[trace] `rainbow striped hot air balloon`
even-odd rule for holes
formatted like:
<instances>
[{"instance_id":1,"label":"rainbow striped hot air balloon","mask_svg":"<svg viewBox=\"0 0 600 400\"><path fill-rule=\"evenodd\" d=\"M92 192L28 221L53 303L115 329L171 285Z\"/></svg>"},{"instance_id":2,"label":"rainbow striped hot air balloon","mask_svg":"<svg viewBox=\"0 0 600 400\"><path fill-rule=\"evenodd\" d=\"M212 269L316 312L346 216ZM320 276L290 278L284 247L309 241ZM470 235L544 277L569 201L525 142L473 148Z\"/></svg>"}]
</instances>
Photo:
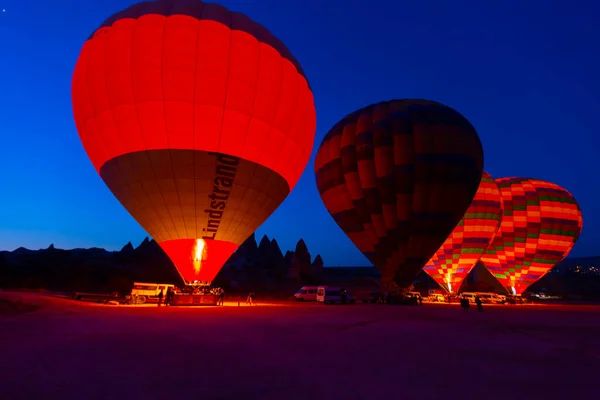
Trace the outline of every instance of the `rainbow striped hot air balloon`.
<instances>
[{"instance_id":1,"label":"rainbow striped hot air balloon","mask_svg":"<svg viewBox=\"0 0 600 400\"><path fill-rule=\"evenodd\" d=\"M569 253L578 238L582 228L582 213L576 201L569 192L555 184L535 179L511 177L496 179L502 196L504 211L500 228L492 244L480 259L491 273L513 294L520 294L549 271Z\"/></svg>"},{"instance_id":2,"label":"rainbow striped hot air balloon","mask_svg":"<svg viewBox=\"0 0 600 400\"><path fill-rule=\"evenodd\" d=\"M481 257L492 241L499 228L502 217L502 200L498 186L490 175L484 172L477 192L470 206L464 216L443 244L429 261L423 269L439 284L449 292L457 291L466 277Z\"/></svg>"},{"instance_id":3,"label":"rainbow striped hot air balloon","mask_svg":"<svg viewBox=\"0 0 600 400\"><path fill-rule=\"evenodd\" d=\"M437 102L425 100L391 100L368 106L351 113L335 125L324 138L315 159L315 174L317 186L323 203L336 222L362 252L382 273L382 283L386 288L408 287L423 267L452 231L470 205L480 183L483 164L483 151L477 132L467 119L453 109Z\"/></svg>"}]
</instances>

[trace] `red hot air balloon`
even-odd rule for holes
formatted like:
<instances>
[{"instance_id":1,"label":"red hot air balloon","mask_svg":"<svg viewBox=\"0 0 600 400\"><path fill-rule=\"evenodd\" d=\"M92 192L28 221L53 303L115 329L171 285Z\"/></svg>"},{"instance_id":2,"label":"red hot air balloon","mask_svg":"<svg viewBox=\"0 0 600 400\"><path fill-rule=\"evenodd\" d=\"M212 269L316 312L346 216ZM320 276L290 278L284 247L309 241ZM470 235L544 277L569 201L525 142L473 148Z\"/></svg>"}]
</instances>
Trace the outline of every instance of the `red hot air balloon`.
<instances>
[{"instance_id":1,"label":"red hot air balloon","mask_svg":"<svg viewBox=\"0 0 600 400\"><path fill-rule=\"evenodd\" d=\"M100 176L114 195L169 256L185 281L211 281L236 248L263 223L287 196L306 166L313 146L316 118L312 92L302 69L285 45L262 26L242 14L230 11L220 5L194 0L158 0L138 3L110 17L85 41L75 68L72 81L72 98L75 121L83 146Z\"/></svg>"},{"instance_id":2,"label":"red hot air balloon","mask_svg":"<svg viewBox=\"0 0 600 400\"><path fill-rule=\"evenodd\" d=\"M408 287L425 264L442 244L465 213L475 194L482 176L483 152L480 140L474 128L464 117L454 110L437 102L422 100L393 100L372 105L351 113L335 125L323 139L315 160L315 171L317 186L323 202L335 221L353 242L382 273L383 286L393 287L392 282L403 288Z\"/></svg>"},{"instance_id":3,"label":"red hot air balloon","mask_svg":"<svg viewBox=\"0 0 600 400\"><path fill-rule=\"evenodd\" d=\"M500 228L490 247L486 251L481 260L491 273L513 294L521 294L529 286L544 275L567 255L578 238L582 228L582 213L577 203L570 193L557 185L540 180L524 178L501 178L496 180L502 196L504 211Z\"/></svg>"},{"instance_id":4,"label":"red hot air balloon","mask_svg":"<svg viewBox=\"0 0 600 400\"><path fill-rule=\"evenodd\" d=\"M450 292L457 291L466 277L479 260L483 253L489 246L499 228L502 217L502 200L498 186L490 175L484 172L477 192L471 204L462 219L454 229L450 235L423 269L441 286Z\"/></svg>"}]
</instances>

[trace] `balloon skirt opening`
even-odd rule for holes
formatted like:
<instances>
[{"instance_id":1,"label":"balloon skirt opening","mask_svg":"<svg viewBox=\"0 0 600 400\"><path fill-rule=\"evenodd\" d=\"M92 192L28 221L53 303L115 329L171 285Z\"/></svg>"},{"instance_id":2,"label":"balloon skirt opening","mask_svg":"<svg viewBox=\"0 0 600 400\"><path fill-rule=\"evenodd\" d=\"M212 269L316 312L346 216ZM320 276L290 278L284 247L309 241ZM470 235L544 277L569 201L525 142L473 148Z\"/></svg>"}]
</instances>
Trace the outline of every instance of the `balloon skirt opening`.
<instances>
[{"instance_id":1,"label":"balloon skirt opening","mask_svg":"<svg viewBox=\"0 0 600 400\"><path fill-rule=\"evenodd\" d=\"M212 282L224 264L237 249L238 245L232 242L208 239L180 239L165 241L158 243L169 257L186 283L190 283L196 281Z\"/></svg>"}]
</instances>

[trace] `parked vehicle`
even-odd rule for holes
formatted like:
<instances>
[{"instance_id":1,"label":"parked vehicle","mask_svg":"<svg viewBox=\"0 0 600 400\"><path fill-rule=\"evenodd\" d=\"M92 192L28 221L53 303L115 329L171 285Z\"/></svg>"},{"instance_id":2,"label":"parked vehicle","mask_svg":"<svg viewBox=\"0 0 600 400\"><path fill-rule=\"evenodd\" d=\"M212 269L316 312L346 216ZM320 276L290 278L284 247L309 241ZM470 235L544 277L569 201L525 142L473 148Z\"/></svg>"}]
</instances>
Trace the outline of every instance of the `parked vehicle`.
<instances>
[{"instance_id":1,"label":"parked vehicle","mask_svg":"<svg viewBox=\"0 0 600 400\"><path fill-rule=\"evenodd\" d=\"M504 304L505 300L504 300L498 295L494 293L480 292L476 292L475 295L480 298L481 302L487 304Z\"/></svg>"},{"instance_id":2,"label":"parked vehicle","mask_svg":"<svg viewBox=\"0 0 600 400\"><path fill-rule=\"evenodd\" d=\"M422 303L422 297L420 293L418 292L407 292L403 295L404 297L406 302L413 305L418 305L421 301Z\"/></svg>"},{"instance_id":3,"label":"parked vehicle","mask_svg":"<svg viewBox=\"0 0 600 400\"><path fill-rule=\"evenodd\" d=\"M438 293L434 293L429 295L428 300L434 302L446 302L447 300L447 298L442 294Z\"/></svg>"},{"instance_id":4,"label":"parked vehicle","mask_svg":"<svg viewBox=\"0 0 600 400\"><path fill-rule=\"evenodd\" d=\"M460 294L460 297L465 298L472 304L475 304L475 298L477 295L476 293L472 292L464 292Z\"/></svg>"},{"instance_id":5,"label":"parked vehicle","mask_svg":"<svg viewBox=\"0 0 600 400\"><path fill-rule=\"evenodd\" d=\"M298 301L317 301L317 291L318 287L316 286L305 286L301 288L294 295L295 300Z\"/></svg>"},{"instance_id":6,"label":"parked vehicle","mask_svg":"<svg viewBox=\"0 0 600 400\"><path fill-rule=\"evenodd\" d=\"M362 302L371 304L382 303L384 302L384 296L382 293L378 292L373 292L369 294L369 297L362 298Z\"/></svg>"},{"instance_id":7,"label":"parked vehicle","mask_svg":"<svg viewBox=\"0 0 600 400\"><path fill-rule=\"evenodd\" d=\"M509 304L523 304L527 302L527 300L523 297L520 295L510 295L506 297L506 303Z\"/></svg>"},{"instance_id":8,"label":"parked vehicle","mask_svg":"<svg viewBox=\"0 0 600 400\"><path fill-rule=\"evenodd\" d=\"M389 304L396 305L418 305L418 297L408 294L411 292L402 292L398 291L390 294L389 299Z\"/></svg>"},{"instance_id":9,"label":"parked vehicle","mask_svg":"<svg viewBox=\"0 0 600 400\"><path fill-rule=\"evenodd\" d=\"M131 293L132 304L140 304L154 302L156 303L158 300L158 295L162 289L163 292L163 296L166 296L166 292L169 287L174 288L173 284L142 283L139 282L134 282L134 284Z\"/></svg>"},{"instance_id":10,"label":"parked vehicle","mask_svg":"<svg viewBox=\"0 0 600 400\"><path fill-rule=\"evenodd\" d=\"M355 300L354 296L345 288L338 287L320 286L317 290L317 296L316 301L325 304L354 304Z\"/></svg>"}]
</instances>

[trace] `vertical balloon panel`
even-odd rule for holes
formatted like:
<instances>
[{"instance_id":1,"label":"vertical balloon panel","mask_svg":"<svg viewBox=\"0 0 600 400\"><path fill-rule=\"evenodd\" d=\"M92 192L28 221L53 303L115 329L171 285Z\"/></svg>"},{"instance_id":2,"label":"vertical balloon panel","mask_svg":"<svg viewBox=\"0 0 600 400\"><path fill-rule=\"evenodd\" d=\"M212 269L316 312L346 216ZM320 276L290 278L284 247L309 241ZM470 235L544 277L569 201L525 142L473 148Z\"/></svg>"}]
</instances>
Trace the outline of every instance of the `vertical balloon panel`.
<instances>
[{"instance_id":1,"label":"vertical balloon panel","mask_svg":"<svg viewBox=\"0 0 600 400\"><path fill-rule=\"evenodd\" d=\"M328 210L336 222L348 236L353 243L361 250L370 261L374 262L375 251L374 247L377 240L371 225L361 193L362 189L357 185L346 185L344 176L355 183L358 179L358 173L355 161L356 157L354 146L344 146L343 131L344 127L339 124L334 129L337 133L330 136L324 140L320 149L315 158L315 168L321 172L316 175L316 182L321 194L321 198L328 206ZM344 130L344 135L347 135L348 130Z\"/></svg>"}]
</instances>

